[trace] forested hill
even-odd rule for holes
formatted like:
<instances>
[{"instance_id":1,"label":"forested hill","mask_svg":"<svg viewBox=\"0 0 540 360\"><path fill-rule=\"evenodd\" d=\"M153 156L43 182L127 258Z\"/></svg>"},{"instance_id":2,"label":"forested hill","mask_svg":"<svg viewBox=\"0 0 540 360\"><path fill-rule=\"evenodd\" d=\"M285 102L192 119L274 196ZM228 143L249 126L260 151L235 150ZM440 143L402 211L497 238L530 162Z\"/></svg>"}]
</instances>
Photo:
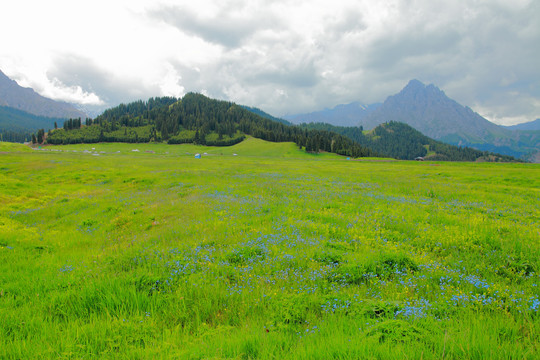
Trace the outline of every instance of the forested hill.
<instances>
[{"instance_id":1,"label":"forested hill","mask_svg":"<svg viewBox=\"0 0 540 360\"><path fill-rule=\"evenodd\" d=\"M0 141L17 142L21 142L29 141L33 133L40 129L49 129L53 128L55 123L62 124L65 119L53 118L31 114L18 109L5 106L0 106Z\"/></svg>"},{"instance_id":2,"label":"forested hill","mask_svg":"<svg viewBox=\"0 0 540 360\"><path fill-rule=\"evenodd\" d=\"M490 161L518 161L510 156L491 153L486 151L481 151L466 147L460 147L444 143L431 139L405 123L396 122L392 121L387 123L381 124L370 131L364 132L361 127L339 127L322 123L302 124L301 127L307 129L314 129L335 132L347 137L364 146L368 147L377 152L397 159L410 160L421 157L427 160L466 161L475 161L479 160Z\"/></svg>"},{"instance_id":3,"label":"forested hill","mask_svg":"<svg viewBox=\"0 0 540 360\"><path fill-rule=\"evenodd\" d=\"M254 107L250 107L242 105L243 108L264 118L279 122L288 125L292 125L294 124L284 119L275 117L259 109Z\"/></svg>"},{"instance_id":4,"label":"forested hill","mask_svg":"<svg viewBox=\"0 0 540 360\"><path fill-rule=\"evenodd\" d=\"M57 144L108 142L135 142L166 141L171 144L186 143L194 143L215 146L228 146L242 141L248 135L272 142L294 142L300 147L309 152L325 151L355 157L377 156L377 153L347 137L327 130L305 129L269 119L233 103L211 99L201 94L188 93L181 100L169 97L158 98L121 105L108 110L93 120L88 120L83 124L78 120L71 119L63 124L63 128L52 130L45 139L48 143Z\"/></svg>"}]
</instances>

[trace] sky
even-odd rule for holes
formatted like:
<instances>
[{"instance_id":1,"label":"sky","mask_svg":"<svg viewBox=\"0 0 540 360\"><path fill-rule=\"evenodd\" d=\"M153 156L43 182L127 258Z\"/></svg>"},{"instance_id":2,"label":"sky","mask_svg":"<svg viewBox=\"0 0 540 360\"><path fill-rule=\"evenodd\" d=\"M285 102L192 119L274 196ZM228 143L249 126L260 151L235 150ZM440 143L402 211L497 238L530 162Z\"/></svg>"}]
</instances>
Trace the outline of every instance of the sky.
<instances>
[{"instance_id":1,"label":"sky","mask_svg":"<svg viewBox=\"0 0 540 360\"><path fill-rule=\"evenodd\" d=\"M84 105L90 109L110 107L136 100L159 96L181 97L188 92L199 92L211 97L257 107L275 116L281 116L315 111L355 101L367 104L384 101L387 96L397 93L413 78L437 86L450 97L496 123L506 125L540 119L540 1L536 0L308 0L220 0L91 0L18 0L3 2L0 14L0 70L23 86L31 87L43 96Z\"/></svg>"}]
</instances>

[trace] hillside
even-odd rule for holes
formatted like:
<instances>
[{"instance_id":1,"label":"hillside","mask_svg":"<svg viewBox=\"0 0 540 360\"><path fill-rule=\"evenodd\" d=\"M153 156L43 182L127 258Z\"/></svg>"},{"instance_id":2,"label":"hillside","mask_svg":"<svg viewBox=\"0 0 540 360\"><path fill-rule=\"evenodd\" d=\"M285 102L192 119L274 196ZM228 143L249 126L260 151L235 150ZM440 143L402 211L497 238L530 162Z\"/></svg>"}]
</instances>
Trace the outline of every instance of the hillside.
<instances>
[{"instance_id":1,"label":"hillside","mask_svg":"<svg viewBox=\"0 0 540 360\"><path fill-rule=\"evenodd\" d=\"M293 125L292 123L286 120L281 118L275 117L265 112L258 108L241 105L241 107L264 118L278 122L288 125Z\"/></svg>"},{"instance_id":2,"label":"hillside","mask_svg":"<svg viewBox=\"0 0 540 360\"><path fill-rule=\"evenodd\" d=\"M507 128L513 130L519 130L530 131L528 130L536 131L540 131L540 118L533 121L510 126L504 126Z\"/></svg>"},{"instance_id":3,"label":"hillside","mask_svg":"<svg viewBox=\"0 0 540 360\"><path fill-rule=\"evenodd\" d=\"M334 108L308 114L303 114L285 117L295 123L323 123L339 126L359 126L363 129L371 130L379 125L392 121L405 123L431 138L448 144L472 147L482 151L494 152L530 160L535 158L535 153L540 152L540 138L534 130L539 126L538 122L533 122L509 128L492 123L470 109L447 97L445 93L433 85L425 85L417 80L411 80L398 94L388 97L384 103L371 105L367 107L357 102L344 105L339 105ZM515 128L524 131L514 131Z\"/></svg>"},{"instance_id":4,"label":"hillside","mask_svg":"<svg viewBox=\"0 0 540 360\"><path fill-rule=\"evenodd\" d=\"M61 125L65 119L70 118L86 117L86 114L78 110L70 104L54 101L43 97L30 88L23 88L0 71L0 140L14 142L23 142L31 140L31 135L39 129L53 129L55 123Z\"/></svg>"},{"instance_id":5,"label":"hillside","mask_svg":"<svg viewBox=\"0 0 540 360\"><path fill-rule=\"evenodd\" d=\"M466 147L459 147L434 140L428 137L406 124L393 121L379 125L370 131L363 131L358 127L338 127L327 124L303 124L302 127L309 129L314 129L325 130L335 132L345 136L364 146L368 147L379 153L398 159L407 160L412 160L420 156L426 160L461 161L516 161L516 159L510 156L497 154L486 151L481 151Z\"/></svg>"},{"instance_id":6,"label":"hillside","mask_svg":"<svg viewBox=\"0 0 540 360\"><path fill-rule=\"evenodd\" d=\"M11 142L6 142L0 141L0 153L11 152L32 152L33 150L29 147L25 145Z\"/></svg>"},{"instance_id":7,"label":"hillside","mask_svg":"<svg viewBox=\"0 0 540 360\"><path fill-rule=\"evenodd\" d=\"M327 109L320 111L304 114L290 115L283 117L295 124L308 123L327 123L336 126L356 126L363 121L365 117L377 109L381 104L378 103L369 105L365 105L358 102L355 102L343 105L339 105L331 109Z\"/></svg>"},{"instance_id":8,"label":"hillside","mask_svg":"<svg viewBox=\"0 0 540 360\"><path fill-rule=\"evenodd\" d=\"M426 157L433 160L464 161L515 161L512 157L444 144L431 139L405 124L394 122L382 125L364 135L359 127L336 127L326 124L305 124L301 126L288 125L280 121L274 121L271 116L257 109L240 106L230 102L214 100L200 94L190 93L179 99L169 97L157 98L121 105L106 111L94 120L87 120L84 125L80 121L71 119L63 124L63 128L50 132L46 141L50 144L64 144L110 142L144 143L165 141L171 144L181 144L188 143L211 146L230 146L243 142L248 136L272 142L292 142L309 153L326 152L355 157L385 156L400 159L413 159L417 157Z\"/></svg>"},{"instance_id":9,"label":"hillside","mask_svg":"<svg viewBox=\"0 0 540 360\"><path fill-rule=\"evenodd\" d=\"M358 124L367 129L372 129L376 126L389 121L396 121L406 123L429 137L449 144L473 147L483 151L492 151L507 155L522 157L540 149L540 139L533 135L527 133L515 132L490 122L470 109L447 97L443 91L433 85L425 85L417 80L411 80L405 88L397 94L389 97L382 105L366 117Z\"/></svg>"},{"instance_id":10,"label":"hillside","mask_svg":"<svg viewBox=\"0 0 540 360\"><path fill-rule=\"evenodd\" d=\"M388 97L383 104L359 123L366 129L371 129L385 122L394 121L406 123L429 137L440 140L455 143L463 142L468 143L480 143L489 136L504 136L508 131L488 121L470 109L459 104L455 101L447 97L443 91L433 85L425 85L417 80L412 80L398 94Z\"/></svg>"},{"instance_id":11,"label":"hillside","mask_svg":"<svg viewBox=\"0 0 540 360\"><path fill-rule=\"evenodd\" d=\"M60 126L63 124L64 119L39 116L6 106L0 106L0 140L15 142L23 142L31 140L31 135L41 129L53 129L55 122Z\"/></svg>"},{"instance_id":12,"label":"hillside","mask_svg":"<svg viewBox=\"0 0 540 360\"><path fill-rule=\"evenodd\" d=\"M64 102L60 102L49 99L42 96L37 93L32 89L19 86L16 81L12 80L0 70L0 106L7 106L39 116L43 116L57 118L86 118L86 114L76 109L74 106Z\"/></svg>"},{"instance_id":13,"label":"hillside","mask_svg":"<svg viewBox=\"0 0 540 360\"><path fill-rule=\"evenodd\" d=\"M249 136L243 141L234 145L223 147L209 146L197 144L182 144L173 146L166 143L121 143L117 142L111 143L104 143L57 145L50 145L42 148L43 152L50 150L61 152L78 152L86 154L98 154L102 156L127 156L139 158L153 158L157 156L174 157L186 157L193 158L196 153L201 154L202 159L228 158L232 157L240 159L286 158L312 160L320 160L343 159L343 157L330 153L324 153L316 154L307 152L301 149L293 142L270 142ZM20 144L0 143L19 146L31 150L31 148ZM2 149L0 146L0 151L9 151Z\"/></svg>"},{"instance_id":14,"label":"hillside","mask_svg":"<svg viewBox=\"0 0 540 360\"><path fill-rule=\"evenodd\" d=\"M328 152L355 157L376 156L376 153L339 134L327 131L303 129L266 118L231 102L215 100L200 94L189 93L180 100L168 97L151 99L146 102L140 101L119 106L108 110L94 120L88 120L83 124L79 121L72 119L63 124L63 128L53 131L48 135L47 142L53 144L87 143L106 142L136 142L166 141L171 144L190 143L213 146L229 146L239 143L249 136L273 142L293 142L310 153Z\"/></svg>"}]
</instances>

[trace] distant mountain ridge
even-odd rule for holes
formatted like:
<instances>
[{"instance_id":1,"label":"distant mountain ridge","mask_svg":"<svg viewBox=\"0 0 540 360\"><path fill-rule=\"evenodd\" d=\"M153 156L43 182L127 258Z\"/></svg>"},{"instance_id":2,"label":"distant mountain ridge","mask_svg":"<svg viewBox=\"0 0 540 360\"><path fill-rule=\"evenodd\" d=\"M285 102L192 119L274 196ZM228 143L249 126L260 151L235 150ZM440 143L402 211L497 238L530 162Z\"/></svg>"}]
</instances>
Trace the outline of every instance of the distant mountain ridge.
<instances>
[{"instance_id":1,"label":"distant mountain ridge","mask_svg":"<svg viewBox=\"0 0 540 360\"><path fill-rule=\"evenodd\" d=\"M488 142L495 138L507 135L507 130L490 122L470 109L459 104L455 101L447 97L445 93L434 85L425 85L417 80L411 80L398 94L388 97L382 105L372 113L363 119L359 125L363 125L365 129L372 129L377 126L388 121L394 121L406 123L431 138L458 145L481 143Z\"/></svg>"},{"instance_id":2,"label":"distant mountain ridge","mask_svg":"<svg viewBox=\"0 0 540 360\"><path fill-rule=\"evenodd\" d=\"M467 147L459 147L434 140L424 135L407 124L390 121L392 122L382 124L369 131L363 131L358 127L340 127L322 123L301 124L303 128L329 131L337 133L347 137L354 141L375 151L393 158L404 160L411 160L419 158L427 160L440 161L500 161L507 162L516 161L514 157L474 149Z\"/></svg>"},{"instance_id":3,"label":"distant mountain ridge","mask_svg":"<svg viewBox=\"0 0 540 360\"><path fill-rule=\"evenodd\" d=\"M389 121L404 122L429 137L449 144L472 147L480 150L494 152L526 159L540 151L540 135L534 132L524 131L515 131L492 123L470 109L447 97L445 93L434 85L425 85L417 80L412 80L398 94L388 97L382 105L369 115L359 124L368 129Z\"/></svg>"},{"instance_id":4,"label":"distant mountain ridge","mask_svg":"<svg viewBox=\"0 0 540 360\"><path fill-rule=\"evenodd\" d=\"M54 123L61 124L64 119L60 119L34 115L17 109L5 106L0 106L0 141L17 142L23 142L30 141L32 134L36 132L40 129L48 130L54 128Z\"/></svg>"},{"instance_id":5,"label":"distant mountain ridge","mask_svg":"<svg viewBox=\"0 0 540 360\"><path fill-rule=\"evenodd\" d=\"M284 116L285 119L290 121L295 124L308 123L327 123L336 126L356 126L368 115L378 108L382 104L378 103L367 105L365 105L359 102L352 102L354 103L338 105L331 109L326 109L319 111L305 114L301 114Z\"/></svg>"},{"instance_id":6,"label":"distant mountain ridge","mask_svg":"<svg viewBox=\"0 0 540 360\"><path fill-rule=\"evenodd\" d=\"M239 105L243 108L247 110L264 118L274 121L279 122L286 125L293 125L292 123L284 119L275 117L265 112L258 108L243 105Z\"/></svg>"},{"instance_id":7,"label":"distant mountain ridge","mask_svg":"<svg viewBox=\"0 0 540 360\"><path fill-rule=\"evenodd\" d=\"M488 151L531 160L537 159L536 154L540 154L540 133L534 131L540 124L533 122L514 127L504 127L492 123L470 109L447 97L445 93L434 85L426 85L417 80L411 80L400 92L387 98L382 105L376 106L367 114L363 111L358 111L357 117L362 120L349 126L361 126L366 130L370 130L382 124L393 121L407 124L430 138L454 145L471 147L484 151ZM358 102L346 105L340 105L335 108L312 114L296 115L295 118L300 119L308 118L312 122L328 123L334 125L343 126L348 120L340 120L340 109L346 108L351 110L358 107ZM351 112L347 117L354 118L355 114Z\"/></svg>"},{"instance_id":8,"label":"distant mountain ridge","mask_svg":"<svg viewBox=\"0 0 540 360\"><path fill-rule=\"evenodd\" d=\"M64 119L60 118L53 118L31 114L14 108L4 106L0 106L0 131L5 130L19 132L34 132L39 129L43 129L45 130L54 128L54 123L62 124Z\"/></svg>"},{"instance_id":9,"label":"distant mountain ridge","mask_svg":"<svg viewBox=\"0 0 540 360\"><path fill-rule=\"evenodd\" d=\"M505 127L512 130L519 130L530 131L528 130L536 131L540 131L540 118L533 121L519 124L516 125L506 126Z\"/></svg>"},{"instance_id":10,"label":"distant mountain ridge","mask_svg":"<svg viewBox=\"0 0 540 360\"><path fill-rule=\"evenodd\" d=\"M44 116L54 118L84 118L88 117L85 113L77 109L73 105L63 102L59 102L43 97L30 88L21 87L17 82L7 77L0 69L0 105L5 106L24 111L31 114L39 116Z\"/></svg>"}]
</instances>

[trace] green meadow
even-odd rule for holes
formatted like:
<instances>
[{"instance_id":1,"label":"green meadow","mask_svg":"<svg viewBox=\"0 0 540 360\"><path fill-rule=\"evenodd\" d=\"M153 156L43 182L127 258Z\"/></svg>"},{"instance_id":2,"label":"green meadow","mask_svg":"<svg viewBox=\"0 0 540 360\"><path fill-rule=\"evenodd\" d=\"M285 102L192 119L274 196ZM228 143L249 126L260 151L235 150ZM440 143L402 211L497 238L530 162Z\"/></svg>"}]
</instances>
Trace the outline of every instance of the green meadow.
<instances>
[{"instance_id":1,"label":"green meadow","mask_svg":"<svg viewBox=\"0 0 540 360\"><path fill-rule=\"evenodd\" d=\"M251 138L231 147L153 144L107 144L48 146L33 151L21 145L0 143L0 358L11 359L539 359L540 355L540 166L531 164L419 162L368 159L352 160L332 154L307 154L291 143L270 143Z\"/></svg>"}]
</instances>

